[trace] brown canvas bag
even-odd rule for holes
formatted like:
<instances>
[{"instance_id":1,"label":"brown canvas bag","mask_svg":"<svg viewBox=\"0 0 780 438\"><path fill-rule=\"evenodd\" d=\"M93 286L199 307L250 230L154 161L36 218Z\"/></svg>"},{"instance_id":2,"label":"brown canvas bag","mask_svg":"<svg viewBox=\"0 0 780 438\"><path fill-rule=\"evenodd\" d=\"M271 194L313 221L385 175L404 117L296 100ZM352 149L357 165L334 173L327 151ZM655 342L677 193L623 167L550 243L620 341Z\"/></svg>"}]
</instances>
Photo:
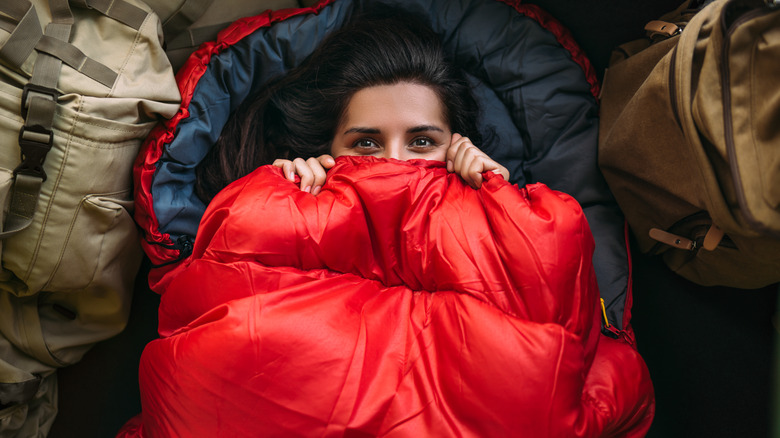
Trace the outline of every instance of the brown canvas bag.
<instances>
[{"instance_id":1,"label":"brown canvas bag","mask_svg":"<svg viewBox=\"0 0 780 438\"><path fill-rule=\"evenodd\" d=\"M703 285L721 285L744 288L758 288L780 281L780 73L780 1L716 0L696 12L694 2L688 2L672 14L678 22L659 20L648 25L649 38L621 47L605 75L601 106L599 165L627 219L641 252L661 255L668 266L687 279Z\"/></svg>"}]
</instances>

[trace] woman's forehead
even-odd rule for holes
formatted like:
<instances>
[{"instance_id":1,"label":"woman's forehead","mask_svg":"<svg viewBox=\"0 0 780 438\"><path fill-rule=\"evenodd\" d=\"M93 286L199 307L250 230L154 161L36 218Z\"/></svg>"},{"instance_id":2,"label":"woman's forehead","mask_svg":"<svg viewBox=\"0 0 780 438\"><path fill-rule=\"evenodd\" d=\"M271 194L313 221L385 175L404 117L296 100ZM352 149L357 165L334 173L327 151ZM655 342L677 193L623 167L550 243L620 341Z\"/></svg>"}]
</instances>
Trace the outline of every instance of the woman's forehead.
<instances>
[{"instance_id":1,"label":"woman's forehead","mask_svg":"<svg viewBox=\"0 0 780 438\"><path fill-rule=\"evenodd\" d=\"M430 86L407 82L403 82L395 84L367 87L356 92L349 101L343 118L340 124L340 128L350 129L355 127L368 128L427 125L448 128L442 102L434 90Z\"/></svg>"}]
</instances>

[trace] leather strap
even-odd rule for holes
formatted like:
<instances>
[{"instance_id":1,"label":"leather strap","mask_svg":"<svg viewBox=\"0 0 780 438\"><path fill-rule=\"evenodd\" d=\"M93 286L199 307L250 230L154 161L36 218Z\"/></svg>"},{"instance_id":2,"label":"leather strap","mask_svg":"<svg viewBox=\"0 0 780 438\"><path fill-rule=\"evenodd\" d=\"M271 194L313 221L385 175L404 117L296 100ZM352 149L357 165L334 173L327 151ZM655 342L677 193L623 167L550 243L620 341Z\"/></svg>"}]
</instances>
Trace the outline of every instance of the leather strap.
<instances>
[{"instance_id":1,"label":"leather strap","mask_svg":"<svg viewBox=\"0 0 780 438\"><path fill-rule=\"evenodd\" d=\"M649 237L657 241L679 249L688 250L693 250L695 247L695 243L690 239L664 231L658 228L651 228L649 231Z\"/></svg>"}]
</instances>

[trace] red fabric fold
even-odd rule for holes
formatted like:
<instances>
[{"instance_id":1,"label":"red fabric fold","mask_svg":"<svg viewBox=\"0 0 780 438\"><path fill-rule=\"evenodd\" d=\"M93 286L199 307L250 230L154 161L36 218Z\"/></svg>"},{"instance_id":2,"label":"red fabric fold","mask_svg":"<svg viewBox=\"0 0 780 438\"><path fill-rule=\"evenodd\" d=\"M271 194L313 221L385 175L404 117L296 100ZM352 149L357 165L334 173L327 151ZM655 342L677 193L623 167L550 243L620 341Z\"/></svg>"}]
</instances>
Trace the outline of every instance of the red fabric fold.
<instances>
[{"instance_id":1,"label":"red fabric fold","mask_svg":"<svg viewBox=\"0 0 780 438\"><path fill-rule=\"evenodd\" d=\"M155 286L162 295L159 317L161 339L149 343L142 356L140 372L143 414L129 423L119 436L342 436L349 433L373 436L642 436L653 417L653 392L646 366L631 345L600 335L598 291L591 261L593 239L579 205L570 197L538 184L519 189L488 173L482 188L475 191L437 163L344 157L338 159L321 193L315 197L282 178L278 168L265 166L228 187L212 202L202 220L192 256L169 273Z\"/></svg>"}]
</instances>

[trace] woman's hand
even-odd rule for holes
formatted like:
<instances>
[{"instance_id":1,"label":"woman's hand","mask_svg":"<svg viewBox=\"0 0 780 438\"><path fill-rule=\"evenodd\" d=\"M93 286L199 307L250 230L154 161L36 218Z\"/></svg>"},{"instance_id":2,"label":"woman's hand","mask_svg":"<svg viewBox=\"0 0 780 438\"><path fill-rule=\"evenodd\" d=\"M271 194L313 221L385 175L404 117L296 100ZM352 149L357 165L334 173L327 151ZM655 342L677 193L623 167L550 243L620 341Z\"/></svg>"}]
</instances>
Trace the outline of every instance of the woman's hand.
<instances>
[{"instance_id":1,"label":"woman's hand","mask_svg":"<svg viewBox=\"0 0 780 438\"><path fill-rule=\"evenodd\" d=\"M315 158L312 157L306 160L297 157L293 160L277 159L272 164L277 167L281 168L286 179L294 183L296 174L300 179L300 189L315 195L319 193L326 178L326 171L335 165L335 159L330 155L325 154Z\"/></svg>"},{"instance_id":2,"label":"woman's hand","mask_svg":"<svg viewBox=\"0 0 780 438\"><path fill-rule=\"evenodd\" d=\"M446 164L448 172L454 172L460 175L465 182L475 189L480 188L483 181L482 173L489 171L501 175L507 182L509 179L509 173L507 169L492 159L478 148L466 137L461 136L460 134L454 133L449 147L446 154Z\"/></svg>"}]
</instances>

